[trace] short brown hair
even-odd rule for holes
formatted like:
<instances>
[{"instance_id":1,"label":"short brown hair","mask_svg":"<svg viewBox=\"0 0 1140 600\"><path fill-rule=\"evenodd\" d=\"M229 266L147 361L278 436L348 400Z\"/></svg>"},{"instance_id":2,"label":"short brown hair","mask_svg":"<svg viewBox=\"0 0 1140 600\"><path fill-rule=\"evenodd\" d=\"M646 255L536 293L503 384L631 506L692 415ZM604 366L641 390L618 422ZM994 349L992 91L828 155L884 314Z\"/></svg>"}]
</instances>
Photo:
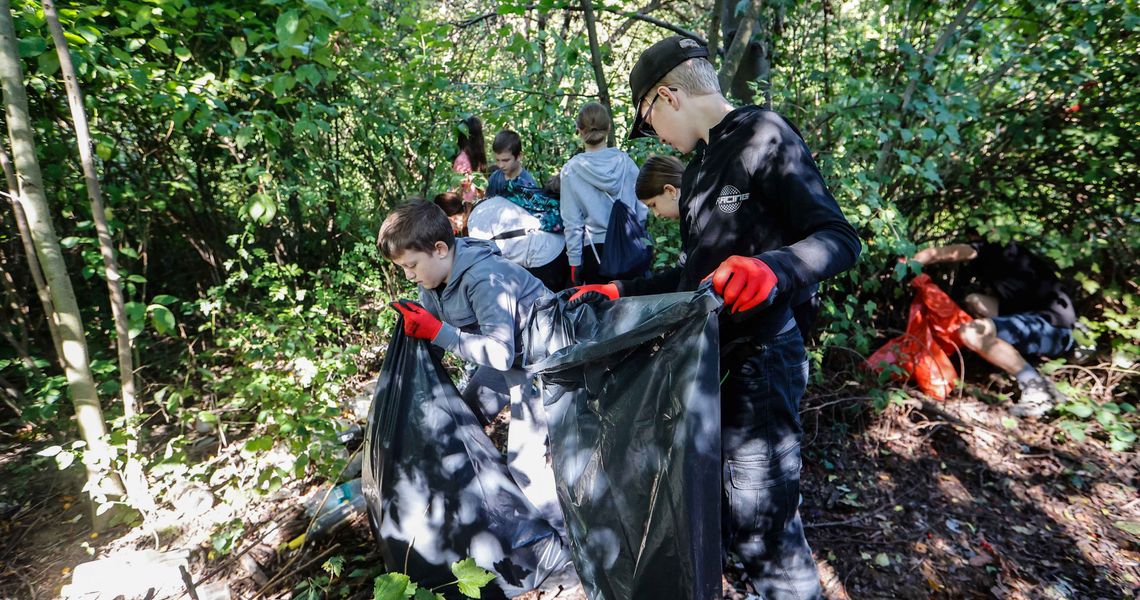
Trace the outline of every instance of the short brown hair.
<instances>
[{"instance_id":1,"label":"short brown hair","mask_svg":"<svg viewBox=\"0 0 1140 600\"><path fill-rule=\"evenodd\" d=\"M451 224L443 210L434 204L419 198L410 198L404 203L396 207L384 220L379 230L377 241L378 248L384 257L391 260L408 251L430 252L434 250L436 242L441 241L447 244L448 248L454 248L455 238Z\"/></svg>"},{"instance_id":2,"label":"short brown hair","mask_svg":"<svg viewBox=\"0 0 1140 600\"><path fill-rule=\"evenodd\" d=\"M581 135L584 143L591 146L601 143L606 139L612 125L612 121L608 109L603 105L597 102L589 102L580 108L575 124Z\"/></svg>"},{"instance_id":3,"label":"short brown hair","mask_svg":"<svg viewBox=\"0 0 1140 600\"><path fill-rule=\"evenodd\" d=\"M662 193L666 183L680 189L684 167L680 160L671 156L655 155L648 158L638 173L635 184L635 193L639 200L647 200Z\"/></svg>"},{"instance_id":4,"label":"short brown hair","mask_svg":"<svg viewBox=\"0 0 1140 600\"><path fill-rule=\"evenodd\" d=\"M516 132L504 129L497 134L493 141L492 148L494 153L500 153L508 151L517 158L521 153L521 138Z\"/></svg>"}]
</instances>

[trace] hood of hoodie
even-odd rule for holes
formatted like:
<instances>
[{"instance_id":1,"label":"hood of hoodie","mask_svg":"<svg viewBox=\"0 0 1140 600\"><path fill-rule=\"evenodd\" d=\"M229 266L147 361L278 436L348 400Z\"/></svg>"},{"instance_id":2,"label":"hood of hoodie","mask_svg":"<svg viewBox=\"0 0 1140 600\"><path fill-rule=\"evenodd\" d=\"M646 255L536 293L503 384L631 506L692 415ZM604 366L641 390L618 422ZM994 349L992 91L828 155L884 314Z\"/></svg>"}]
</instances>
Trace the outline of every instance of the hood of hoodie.
<instances>
[{"instance_id":1,"label":"hood of hoodie","mask_svg":"<svg viewBox=\"0 0 1140 600\"><path fill-rule=\"evenodd\" d=\"M494 255L502 254L493 241L481 240L466 237L456 238L453 251L455 258L448 281L442 292L445 296L458 286L465 273L480 262Z\"/></svg>"},{"instance_id":2,"label":"hood of hoodie","mask_svg":"<svg viewBox=\"0 0 1140 600\"><path fill-rule=\"evenodd\" d=\"M594 187L615 197L620 195L624 181L627 175L626 161L630 160L624 151L617 148L607 148L592 152L584 152L575 156L569 165L576 175Z\"/></svg>"}]
</instances>

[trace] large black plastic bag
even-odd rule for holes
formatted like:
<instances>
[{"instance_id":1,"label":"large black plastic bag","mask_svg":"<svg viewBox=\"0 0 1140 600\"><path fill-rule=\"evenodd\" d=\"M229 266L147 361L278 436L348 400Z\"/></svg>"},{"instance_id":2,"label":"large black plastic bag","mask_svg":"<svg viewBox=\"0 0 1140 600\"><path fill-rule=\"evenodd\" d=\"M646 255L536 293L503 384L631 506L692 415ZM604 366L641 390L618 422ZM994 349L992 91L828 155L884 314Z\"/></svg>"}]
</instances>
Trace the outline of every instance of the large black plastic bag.
<instances>
[{"instance_id":1,"label":"large black plastic bag","mask_svg":"<svg viewBox=\"0 0 1140 600\"><path fill-rule=\"evenodd\" d=\"M478 565L500 575L483 590L483 598L513 597L534 588L557 589L558 584L576 584L569 550L564 541L523 494L508 473L500 451L495 448L425 342L405 336L401 321L395 328L378 381L365 436L363 484L371 524L388 570L408 573L412 581L429 588L455 581L449 565L470 556ZM460 597L452 585L442 591L450 597Z\"/></svg>"},{"instance_id":2,"label":"large black plastic bag","mask_svg":"<svg viewBox=\"0 0 1140 600\"><path fill-rule=\"evenodd\" d=\"M627 298L567 309L566 294L544 300L535 308L528 326L528 370L541 376L558 491L580 579L591 600L667 598L672 600L721 598L720 492L721 488L719 362L717 311L722 301L705 288L698 292Z\"/></svg>"}]
</instances>

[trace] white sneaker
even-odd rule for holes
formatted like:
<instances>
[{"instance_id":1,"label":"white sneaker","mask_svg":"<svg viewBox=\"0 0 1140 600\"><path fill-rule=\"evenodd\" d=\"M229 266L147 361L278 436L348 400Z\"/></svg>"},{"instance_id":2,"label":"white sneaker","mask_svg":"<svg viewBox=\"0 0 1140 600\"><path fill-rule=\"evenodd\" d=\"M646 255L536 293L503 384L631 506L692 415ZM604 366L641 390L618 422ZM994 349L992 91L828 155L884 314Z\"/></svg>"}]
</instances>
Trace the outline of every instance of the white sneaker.
<instances>
[{"instance_id":1,"label":"white sneaker","mask_svg":"<svg viewBox=\"0 0 1140 600\"><path fill-rule=\"evenodd\" d=\"M1019 417L1040 417L1054 408L1057 403L1069 400L1055 388L1052 383L1042 377L1030 381L1021 386L1021 395L1019 401L1010 409L1010 413Z\"/></svg>"}]
</instances>

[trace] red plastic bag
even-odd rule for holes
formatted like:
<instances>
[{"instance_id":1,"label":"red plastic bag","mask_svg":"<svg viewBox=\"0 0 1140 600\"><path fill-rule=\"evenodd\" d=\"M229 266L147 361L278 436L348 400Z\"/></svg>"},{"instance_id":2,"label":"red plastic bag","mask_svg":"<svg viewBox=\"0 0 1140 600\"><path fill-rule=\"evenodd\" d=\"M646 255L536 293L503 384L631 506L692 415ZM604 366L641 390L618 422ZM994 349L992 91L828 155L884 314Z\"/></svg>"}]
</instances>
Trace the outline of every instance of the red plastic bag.
<instances>
[{"instance_id":1,"label":"red plastic bag","mask_svg":"<svg viewBox=\"0 0 1140 600\"><path fill-rule=\"evenodd\" d=\"M960 326L973 320L925 274L921 274L910 283L916 290L916 295L910 307L906 333L889 341L867 359L868 366L876 372L881 372L891 365L898 366L906 375L894 374L895 379L904 381L914 378L923 392L943 401L953 388L958 375L949 356L956 353L960 342L957 331Z\"/></svg>"}]
</instances>

